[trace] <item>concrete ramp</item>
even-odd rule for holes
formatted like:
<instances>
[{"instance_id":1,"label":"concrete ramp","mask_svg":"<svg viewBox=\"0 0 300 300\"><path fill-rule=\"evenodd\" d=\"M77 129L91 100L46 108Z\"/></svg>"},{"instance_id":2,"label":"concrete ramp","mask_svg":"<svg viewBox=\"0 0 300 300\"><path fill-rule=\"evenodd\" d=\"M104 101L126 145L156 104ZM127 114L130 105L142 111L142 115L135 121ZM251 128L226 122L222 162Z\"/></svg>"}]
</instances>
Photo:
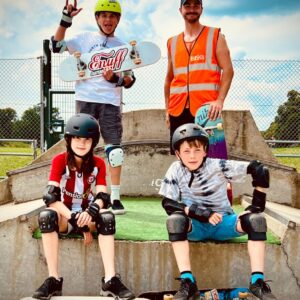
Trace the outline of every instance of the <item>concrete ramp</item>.
<instances>
[{"instance_id":1,"label":"concrete ramp","mask_svg":"<svg viewBox=\"0 0 300 300\"><path fill-rule=\"evenodd\" d=\"M125 195L136 196L140 195L149 196L157 195L161 181L167 169L176 158L169 155L169 132L165 124L165 110L143 110L124 113L123 118L124 127L123 142L125 153L125 160L123 165L121 194ZM263 139L249 111L231 111L223 111L226 139L230 159L246 160L259 159L269 166L271 173L271 185L268 195L269 200L278 203L300 208L300 174L293 168L278 164L277 160ZM40 198L47 183L51 160L54 155L65 150L64 141L60 141L30 165L24 168L9 172L9 178L0 184L0 204L12 201L19 203L34 200ZM251 181L250 177L246 183L234 185L234 196L237 197L243 194L252 192ZM104 158L103 146L100 142L95 152ZM107 179L109 185L109 175Z\"/></svg>"}]
</instances>

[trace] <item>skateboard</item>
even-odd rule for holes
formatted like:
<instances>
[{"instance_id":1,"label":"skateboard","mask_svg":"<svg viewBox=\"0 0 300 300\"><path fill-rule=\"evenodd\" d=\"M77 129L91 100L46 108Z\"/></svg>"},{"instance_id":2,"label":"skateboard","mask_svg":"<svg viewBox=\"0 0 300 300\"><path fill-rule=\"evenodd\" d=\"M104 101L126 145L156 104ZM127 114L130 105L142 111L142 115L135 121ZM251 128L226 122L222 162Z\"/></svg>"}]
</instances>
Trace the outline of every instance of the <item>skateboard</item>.
<instances>
[{"instance_id":1,"label":"skateboard","mask_svg":"<svg viewBox=\"0 0 300 300\"><path fill-rule=\"evenodd\" d=\"M132 41L128 44L112 48L109 48L98 51L87 53L76 52L63 60L59 67L58 74L62 81L73 81L89 79L94 77L101 76L104 70L110 69L116 72L120 72L142 67L153 64L159 60L161 56L160 48L155 44L151 42L143 42L137 43L136 41Z\"/></svg>"},{"instance_id":2,"label":"skateboard","mask_svg":"<svg viewBox=\"0 0 300 300\"><path fill-rule=\"evenodd\" d=\"M199 125L205 129L209 136L209 144L208 157L213 158L226 159L228 158L227 151L225 136L223 125L223 118L218 118L212 122L208 117L209 104L205 104L198 109L195 116L195 124ZM233 199L232 188L231 184L228 184L227 189L227 195L231 204Z\"/></svg>"},{"instance_id":3,"label":"skateboard","mask_svg":"<svg viewBox=\"0 0 300 300\"><path fill-rule=\"evenodd\" d=\"M249 288L244 288L240 287L242 288L222 289L204 290L200 290L199 293L199 297L197 297L197 299L202 300L238 300L242 299L249 300L253 300L258 299L250 293L248 289ZM146 292L139 295L139 298L146 298L152 300L172 300L174 295L175 295L176 291L164 291L160 292L154 291L149 291L151 292Z\"/></svg>"}]
</instances>

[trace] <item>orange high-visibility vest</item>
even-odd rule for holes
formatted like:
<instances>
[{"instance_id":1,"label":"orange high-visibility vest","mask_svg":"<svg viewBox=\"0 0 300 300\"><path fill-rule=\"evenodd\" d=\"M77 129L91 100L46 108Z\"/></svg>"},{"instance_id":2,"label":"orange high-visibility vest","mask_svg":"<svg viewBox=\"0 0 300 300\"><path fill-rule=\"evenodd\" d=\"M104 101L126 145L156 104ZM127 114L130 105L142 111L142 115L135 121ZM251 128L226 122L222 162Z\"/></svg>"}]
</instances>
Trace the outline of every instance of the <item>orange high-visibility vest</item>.
<instances>
[{"instance_id":1,"label":"orange high-visibility vest","mask_svg":"<svg viewBox=\"0 0 300 300\"><path fill-rule=\"evenodd\" d=\"M189 107L191 114L195 116L197 109L205 103L216 100L218 96L221 76L221 70L218 64L216 56L216 47L220 30L219 28L205 27L204 28L197 38L189 54L184 41L184 34L182 33L169 39L168 42L168 50L171 56L174 77L171 83L168 110L169 114L173 116L178 116L181 114L185 107Z\"/></svg>"}]
</instances>

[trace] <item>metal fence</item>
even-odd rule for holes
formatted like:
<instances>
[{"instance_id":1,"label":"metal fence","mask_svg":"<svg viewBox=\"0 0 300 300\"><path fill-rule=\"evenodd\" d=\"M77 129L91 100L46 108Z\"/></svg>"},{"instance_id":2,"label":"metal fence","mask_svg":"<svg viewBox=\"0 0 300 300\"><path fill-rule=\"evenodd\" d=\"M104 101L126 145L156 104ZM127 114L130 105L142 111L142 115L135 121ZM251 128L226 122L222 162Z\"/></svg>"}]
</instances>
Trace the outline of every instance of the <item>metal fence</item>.
<instances>
[{"instance_id":1,"label":"metal fence","mask_svg":"<svg viewBox=\"0 0 300 300\"><path fill-rule=\"evenodd\" d=\"M40 78L41 58L30 58L28 59L0 59L0 139L31 139L40 140L40 115L41 83Z\"/></svg>"},{"instance_id":2,"label":"metal fence","mask_svg":"<svg viewBox=\"0 0 300 300\"><path fill-rule=\"evenodd\" d=\"M300 140L300 61L283 60L279 61L263 60L234 60L235 77L225 103L225 109L250 110L260 131L264 131L266 140ZM33 118L40 102L41 96L41 81L40 58L21 60L0 60L0 138L27 138L39 140L40 127L36 124L39 122ZM123 112L143 109L164 108L164 95L163 88L167 62L167 58L163 58L157 63L148 67L134 70L137 78L136 84L130 89L123 92ZM67 55L52 55L52 78L51 94L53 107L57 108L61 119L66 121L74 112L74 84L63 82L58 78L58 68L60 61ZM292 154L299 154L299 144L283 144L276 143L271 147L289 147ZM11 108L17 112L14 119L9 121L7 108ZM297 99L290 99L289 91L295 91ZM285 131L282 126L277 126L273 123L276 117L276 124L285 124ZM294 113L286 115L287 108ZM281 114L277 116L280 109ZM289 103L288 108L285 103Z\"/></svg>"}]
</instances>

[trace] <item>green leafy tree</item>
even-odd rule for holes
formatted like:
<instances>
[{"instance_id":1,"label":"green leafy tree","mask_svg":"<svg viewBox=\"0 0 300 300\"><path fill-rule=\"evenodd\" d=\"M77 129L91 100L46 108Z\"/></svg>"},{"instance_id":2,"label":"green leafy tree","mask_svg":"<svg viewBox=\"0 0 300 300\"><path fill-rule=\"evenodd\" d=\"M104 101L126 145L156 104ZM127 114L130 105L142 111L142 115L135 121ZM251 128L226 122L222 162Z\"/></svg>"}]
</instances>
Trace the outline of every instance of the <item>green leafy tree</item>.
<instances>
[{"instance_id":1,"label":"green leafy tree","mask_svg":"<svg viewBox=\"0 0 300 300\"><path fill-rule=\"evenodd\" d=\"M14 134L15 138L26 139L35 139L39 140L40 138L40 110L39 106L34 106L24 111L24 112L20 120L17 120L14 124Z\"/></svg>"},{"instance_id":2,"label":"green leafy tree","mask_svg":"<svg viewBox=\"0 0 300 300\"><path fill-rule=\"evenodd\" d=\"M15 110L11 108L6 108L4 109L0 109L0 138L4 139L8 139L13 138L13 124L17 119L17 114Z\"/></svg>"},{"instance_id":3,"label":"green leafy tree","mask_svg":"<svg viewBox=\"0 0 300 300\"><path fill-rule=\"evenodd\" d=\"M264 134L264 139L270 139L273 137L278 140L300 140L300 93L294 90L290 90L287 95L288 99L284 104L280 105L277 111L277 115L274 120Z\"/></svg>"},{"instance_id":4,"label":"green leafy tree","mask_svg":"<svg viewBox=\"0 0 300 300\"><path fill-rule=\"evenodd\" d=\"M279 114L275 118L275 122L277 123L276 138L284 140L298 140L300 137L300 93L294 90L288 91L288 100L284 104L279 107L277 113Z\"/></svg>"}]
</instances>

